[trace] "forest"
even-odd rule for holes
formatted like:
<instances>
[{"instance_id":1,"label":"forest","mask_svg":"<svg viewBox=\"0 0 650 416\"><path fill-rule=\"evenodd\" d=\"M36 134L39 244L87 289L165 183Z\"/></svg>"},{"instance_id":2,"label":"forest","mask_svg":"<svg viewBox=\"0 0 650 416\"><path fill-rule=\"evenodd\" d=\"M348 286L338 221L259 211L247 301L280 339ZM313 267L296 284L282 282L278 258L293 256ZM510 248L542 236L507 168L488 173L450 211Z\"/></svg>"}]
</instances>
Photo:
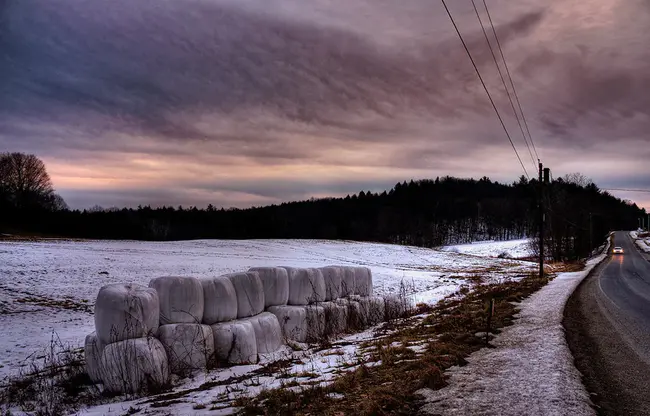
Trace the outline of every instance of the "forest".
<instances>
[{"instance_id":1,"label":"forest","mask_svg":"<svg viewBox=\"0 0 650 416\"><path fill-rule=\"evenodd\" d=\"M431 247L482 240L501 240L536 236L539 229L539 181L522 178L510 184L497 183L484 176L480 180L448 177L397 183L392 189L377 193L363 191L347 197L316 199L243 209L180 207L150 207L79 210L69 210L60 196L55 194L47 176L47 184L32 192L28 187L12 186L10 174L0 160L0 233L23 233L76 238L153 240L222 239L328 239L367 241ZM609 230L636 229L637 219L646 212L629 201L621 200L598 188L593 182L578 174L572 174L545 184L541 206L545 213L546 250L550 258L561 260L583 258L602 242Z\"/></svg>"}]
</instances>

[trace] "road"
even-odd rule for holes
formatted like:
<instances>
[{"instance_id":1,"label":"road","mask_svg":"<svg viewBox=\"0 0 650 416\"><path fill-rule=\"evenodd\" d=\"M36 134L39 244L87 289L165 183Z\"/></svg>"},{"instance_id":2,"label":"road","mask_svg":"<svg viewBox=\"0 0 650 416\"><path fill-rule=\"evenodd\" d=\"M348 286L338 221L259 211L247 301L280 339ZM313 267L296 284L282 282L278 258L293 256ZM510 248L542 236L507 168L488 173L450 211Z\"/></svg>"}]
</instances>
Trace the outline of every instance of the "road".
<instances>
[{"instance_id":1,"label":"road","mask_svg":"<svg viewBox=\"0 0 650 416\"><path fill-rule=\"evenodd\" d=\"M563 323L567 332L567 341L575 359L576 365L584 377L585 386L591 394L599 415L650 415L650 257L638 251L627 232L615 232L614 245L623 247L625 253L621 255L611 255L581 284L568 301Z\"/></svg>"}]
</instances>

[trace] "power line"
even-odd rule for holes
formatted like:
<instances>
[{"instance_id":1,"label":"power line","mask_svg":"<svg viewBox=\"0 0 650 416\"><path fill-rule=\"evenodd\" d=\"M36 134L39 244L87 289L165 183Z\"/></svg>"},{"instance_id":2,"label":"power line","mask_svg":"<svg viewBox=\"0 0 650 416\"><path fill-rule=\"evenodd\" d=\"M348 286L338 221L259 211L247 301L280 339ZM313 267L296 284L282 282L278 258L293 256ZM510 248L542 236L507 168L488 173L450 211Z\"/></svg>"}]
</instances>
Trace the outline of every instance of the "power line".
<instances>
[{"instance_id":1,"label":"power line","mask_svg":"<svg viewBox=\"0 0 650 416\"><path fill-rule=\"evenodd\" d=\"M492 98L473 58L447 6L445 0L441 0L442 3L454 27L472 64L483 87L501 124L508 139L516 155L518 160L528 179L531 179L523 163L511 138Z\"/></svg>"},{"instance_id":2,"label":"power line","mask_svg":"<svg viewBox=\"0 0 650 416\"><path fill-rule=\"evenodd\" d=\"M635 192L650 193L650 189L635 189L617 188L600 188L601 190L608 191L616 191Z\"/></svg>"},{"instance_id":3,"label":"power line","mask_svg":"<svg viewBox=\"0 0 650 416\"><path fill-rule=\"evenodd\" d=\"M536 166L535 159L533 155L525 133L519 117L514 105L512 98L505 81L503 74L499 65L491 43L488 36L474 0L472 0L472 4L476 14L476 16L480 24L486 41L490 50L492 56L499 75L505 90L510 103L518 125L520 130L532 162L534 168Z\"/></svg>"},{"instance_id":4,"label":"power line","mask_svg":"<svg viewBox=\"0 0 650 416\"><path fill-rule=\"evenodd\" d=\"M486 0L482 0L494 35L497 43L500 54L504 63L505 69L514 93L523 121L535 154L538 160L540 159L526 120L523 109L520 102L513 80L511 75L497 34L487 5Z\"/></svg>"}]
</instances>

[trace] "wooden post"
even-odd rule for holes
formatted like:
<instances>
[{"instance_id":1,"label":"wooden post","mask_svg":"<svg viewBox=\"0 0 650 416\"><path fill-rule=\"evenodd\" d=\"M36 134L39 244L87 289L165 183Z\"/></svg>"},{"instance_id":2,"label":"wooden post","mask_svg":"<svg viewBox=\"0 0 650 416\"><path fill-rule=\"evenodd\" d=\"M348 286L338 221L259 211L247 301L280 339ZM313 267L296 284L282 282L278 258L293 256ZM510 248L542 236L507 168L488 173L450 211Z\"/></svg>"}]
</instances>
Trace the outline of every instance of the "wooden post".
<instances>
[{"instance_id":1,"label":"wooden post","mask_svg":"<svg viewBox=\"0 0 650 416\"><path fill-rule=\"evenodd\" d=\"M540 160L539 165L539 203L538 208L539 206L539 277L542 278L544 277L544 221L545 223L543 204L544 189L543 174L543 165Z\"/></svg>"}]
</instances>

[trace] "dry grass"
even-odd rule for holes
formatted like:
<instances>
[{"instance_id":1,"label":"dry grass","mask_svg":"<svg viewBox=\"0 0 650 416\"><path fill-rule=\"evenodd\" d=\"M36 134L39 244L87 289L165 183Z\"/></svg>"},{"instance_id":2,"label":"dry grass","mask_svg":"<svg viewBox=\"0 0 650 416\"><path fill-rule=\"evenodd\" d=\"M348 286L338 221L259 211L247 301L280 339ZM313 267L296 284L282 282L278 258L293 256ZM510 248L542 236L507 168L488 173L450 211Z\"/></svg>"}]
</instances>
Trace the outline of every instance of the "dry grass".
<instances>
[{"instance_id":1,"label":"dry grass","mask_svg":"<svg viewBox=\"0 0 650 416\"><path fill-rule=\"evenodd\" d=\"M241 415L278 415L285 414L308 415L333 415L348 414L371 415L410 415L416 413L419 407L416 391L424 387L439 389L445 385L444 371L451 366L466 364L465 357L486 345L485 338L476 336L478 332L498 333L500 328L511 324L516 310L515 304L539 289L549 280L530 275L519 282L479 286L461 299L449 298L428 312L428 316L376 341L366 343L362 347L372 351L371 355L354 370L340 375L331 385L306 387L301 391L280 388L263 392L258 397L238 399L234 405L241 406ZM489 332L486 327L490 298L495 304ZM417 352L412 346L422 347Z\"/></svg>"}]
</instances>

